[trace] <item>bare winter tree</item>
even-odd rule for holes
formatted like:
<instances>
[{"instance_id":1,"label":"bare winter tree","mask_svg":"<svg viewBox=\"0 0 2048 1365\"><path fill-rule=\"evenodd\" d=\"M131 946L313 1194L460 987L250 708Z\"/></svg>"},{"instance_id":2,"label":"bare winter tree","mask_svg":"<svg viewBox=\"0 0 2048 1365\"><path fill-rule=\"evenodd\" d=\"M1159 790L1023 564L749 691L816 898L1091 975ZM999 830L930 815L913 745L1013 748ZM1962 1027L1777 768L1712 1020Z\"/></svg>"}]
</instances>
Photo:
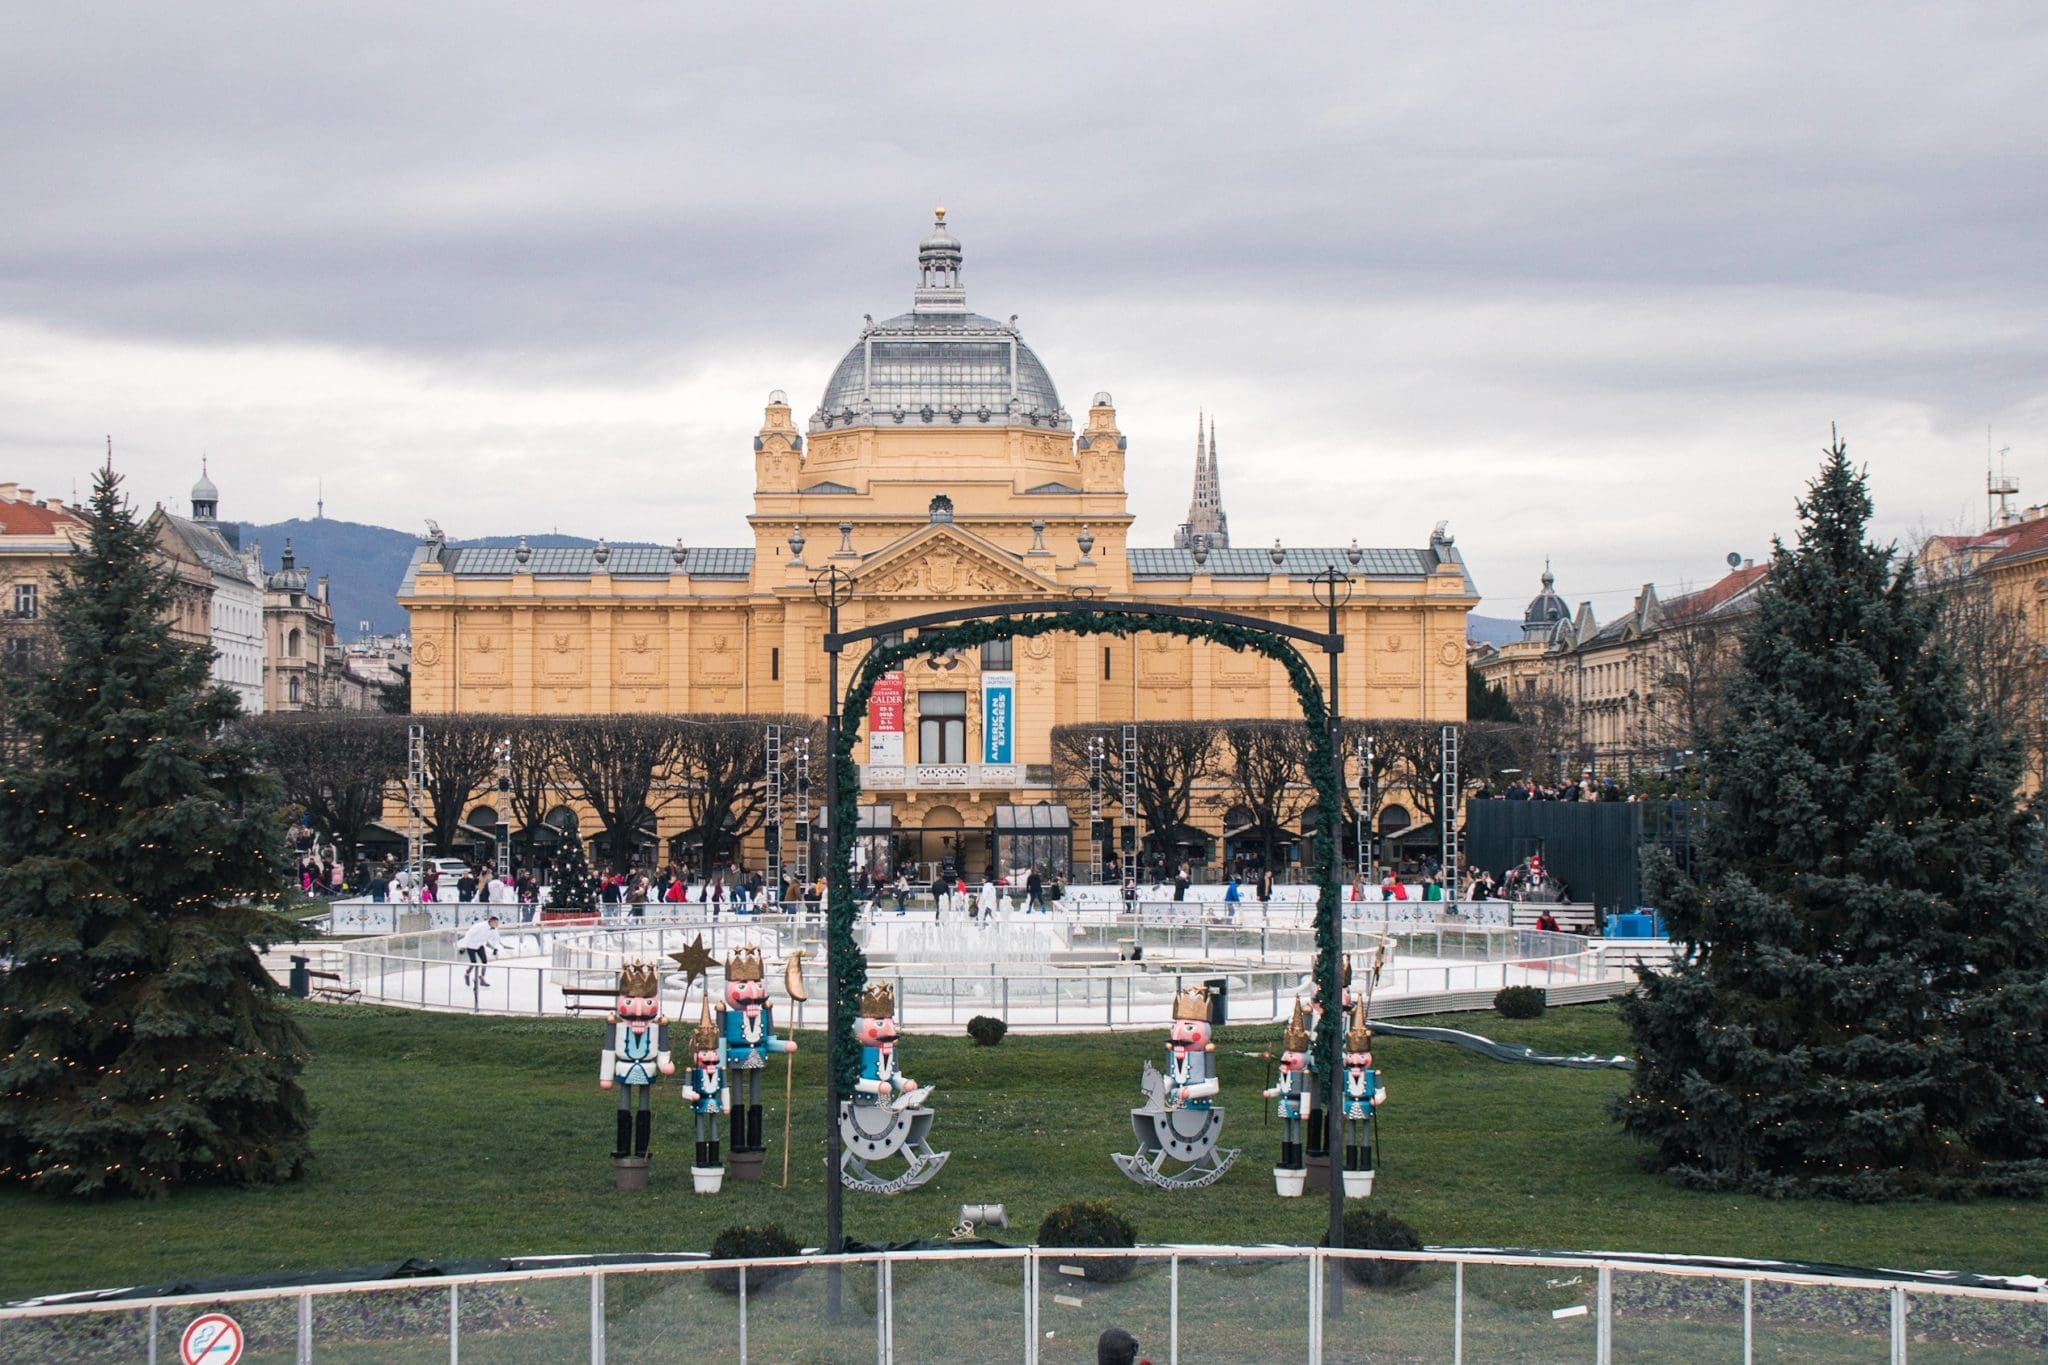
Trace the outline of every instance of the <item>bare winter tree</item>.
<instances>
[{"instance_id":1,"label":"bare winter tree","mask_svg":"<svg viewBox=\"0 0 2048 1365\"><path fill-rule=\"evenodd\" d=\"M238 722L265 747L267 765L283 783L288 801L302 809L316 830L333 841L344 866L352 864L361 831L381 815L388 790L403 777L406 765L406 718L367 712L270 713Z\"/></svg>"},{"instance_id":2,"label":"bare winter tree","mask_svg":"<svg viewBox=\"0 0 2048 1365\"><path fill-rule=\"evenodd\" d=\"M430 843L440 854L452 854L458 829L473 797L488 789L496 773L496 744L506 731L505 718L487 715L460 714L417 718L422 727L422 744L426 772L424 790Z\"/></svg>"},{"instance_id":3,"label":"bare winter tree","mask_svg":"<svg viewBox=\"0 0 2048 1365\"><path fill-rule=\"evenodd\" d=\"M1148 846L1170 855L1175 839L1190 824L1197 787L1222 775L1219 760L1219 727L1212 722L1186 721L1137 722L1134 781L1139 817ZM1113 801L1122 787L1122 726L1117 724L1080 724L1055 727L1052 738L1055 779L1064 795L1085 802L1090 771L1089 741L1100 738L1104 749L1105 805Z\"/></svg>"},{"instance_id":4,"label":"bare winter tree","mask_svg":"<svg viewBox=\"0 0 2048 1365\"><path fill-rule=\"evenodd\" d=\"M511 740L509 790L506 794L514 843L532 854L534 834L563 795L554 750L557 721L551 717L500 717L503 736Z\"/></svg>"},{"instance_id":5,"label":"bare winter tree","mask_svg":"<svg viewBox=\"0 0 2048 1365\"><path fill-rule=\"evenodd\" d=\"M1691 591L1666 604L1655 636L1648 642L1651 696L1643 707L1640 748L1705 750L1721 721L1725 689L1740 659L1742 623L1747 614L1721 611L1701 593Z\"/></svg>"},{"instance_id":6,"label":"bare winter tree","mask_svg":"<svg viewBox=\"0 0 2048 1365\"><path fill-rule=\"evenodd\" d=\"M1302 721L1248 720L1223 723L1221 756L1230 793L1249 814L1260 841L1265 867L1278 867L1280 845L1295 836L1301 814L1314 799L1304 769L1309 737Z\"/></svg>"},{"instance_id":7,"label":"bare winter tree","mask_svg":"<svg viewBox=\"0 0 2048 1365\"><path fill-rule=\"evenodd\" d=\"M1959 666L1964 687L1973 702L2000 730L2022 744L2029 771L2038 783L2048 778L2048 763L2040 704L2044 680L2043 652L2032 640L2024 609L2000 597L1989 578L1972 575L1929 585L1936 616L1935 634Z\"/></svg>"},{"instance_id":8,"label":"bare winter tree","mask_svg":"<svg viewBox=\"0 0 2048 1365\"><path fill-rule=\"evenodd\" d=\"M674 777L691 827L701 844L705 869L721 868L733 860L741 840L762 825L766 817L766 726L781 725L785 792L792 788L799 739L809 738L813 765L814 810L825 807L823 728L812 718L793 714L750 714L683 718Z\"/></svg>"},{"instance_id":9,"label":"bare winter tree","mask_svg":"<svg viewBox=\"0 0 2048 1365\"><path fill-rule=\"evenodd\" d=\"M622 868L632 863L640 832L652 826L658 812L671 796L661 782L677 764L686 728L680 717L669 715L621 714L566 717L554 722L551 747L563 784L579 794L595 815L602 830L597 840L603 855Z\"/></svg>"}]
</instances>

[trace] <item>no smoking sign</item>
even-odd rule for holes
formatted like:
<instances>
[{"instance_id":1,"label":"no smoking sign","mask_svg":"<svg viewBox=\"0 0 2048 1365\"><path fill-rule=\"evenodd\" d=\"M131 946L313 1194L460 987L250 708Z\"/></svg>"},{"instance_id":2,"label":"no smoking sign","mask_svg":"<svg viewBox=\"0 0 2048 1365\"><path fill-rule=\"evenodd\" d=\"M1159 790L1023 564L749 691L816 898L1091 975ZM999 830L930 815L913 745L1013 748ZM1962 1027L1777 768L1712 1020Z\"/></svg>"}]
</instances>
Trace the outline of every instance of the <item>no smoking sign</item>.
<instances>
[{"instance_id":1,"label":"no smoking sign","mask_svg":"<svg viewBox=\"0 0 2048 1365\"><path fill-rule=\"evenodd\" d=\"M225 1314L209 1313L194 1320L184 1331L180 1340L180 1358L183 1365L236 1365L243 1355L245 1339L239 1324Z\"/></svg>"}]
</instances>

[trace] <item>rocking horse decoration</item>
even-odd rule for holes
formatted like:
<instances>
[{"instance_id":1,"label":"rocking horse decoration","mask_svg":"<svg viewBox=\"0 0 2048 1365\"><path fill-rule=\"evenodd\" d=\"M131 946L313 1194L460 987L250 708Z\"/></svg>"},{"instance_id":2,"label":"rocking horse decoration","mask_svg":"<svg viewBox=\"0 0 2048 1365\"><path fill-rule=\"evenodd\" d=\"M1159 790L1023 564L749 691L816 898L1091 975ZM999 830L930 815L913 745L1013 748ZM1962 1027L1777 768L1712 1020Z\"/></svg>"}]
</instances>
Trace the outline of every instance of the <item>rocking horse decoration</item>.
<instances>
[{"instance_id":1,"label":"rocking horse decoration","mask_svg":"<svg viewBox=\"0 0 2048 1365\"><path fill-rule=\"evenodd\" d=\"M1211 999L1205 986L1183 988L1175 997L1165 1074L1148 1061L1141 1080L1147 1102L1129 1111L1139 1150L1134 1154L1112 1154L1118 1169L1135 1182L1170 1189L1202 1188L1220 1178L1240 1154L1239 1149L1217 1149L1225 1111L1212 1103L1220 1088L1212 1064Z\"/></svg>"},{"instance_id":2,"label":"rocking horse decoration","mask_svg":"<svg viewBox=\"0 0 2048 1365\"><path fill-rule=\"evenodd\" d=\"M840 1103L839 1122L842 1146L841 1179L847 1188L891 1196L923 1185L943 1167L951 1152L933 1152L927 1139L935 1111L923 1105L933 1087L920 1087L897 1068L895 1048L898 1035L893 985L882 983L869 986L862 994L853 1031L862 1048L862 1068L853 1099ZM906 1168L891 1179L876 1174L869 1165L900 1155Z\"/></svg>"}]
</instances>

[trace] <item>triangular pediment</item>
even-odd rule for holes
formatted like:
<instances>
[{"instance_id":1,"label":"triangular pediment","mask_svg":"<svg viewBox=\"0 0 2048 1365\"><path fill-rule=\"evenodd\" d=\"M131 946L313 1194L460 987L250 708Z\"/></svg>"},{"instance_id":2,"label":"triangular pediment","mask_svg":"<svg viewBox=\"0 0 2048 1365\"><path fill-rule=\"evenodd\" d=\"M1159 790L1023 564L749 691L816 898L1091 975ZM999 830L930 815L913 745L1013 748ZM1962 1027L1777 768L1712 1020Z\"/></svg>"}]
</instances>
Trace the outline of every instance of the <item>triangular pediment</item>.
<instances>
[{"instance_id":1,"label":"triangular pediment","mask_svg":"<svg viewBox=\"0 0 2048 1365\"><path fill-rule=\"evenodd\" d=\"M939 598L1026 598L1055 594L1057 585L1025 568L1012 553L954 525L941 523L930 525L869 556L854 574L861 594Z\"/></svg>"}]
</instances>

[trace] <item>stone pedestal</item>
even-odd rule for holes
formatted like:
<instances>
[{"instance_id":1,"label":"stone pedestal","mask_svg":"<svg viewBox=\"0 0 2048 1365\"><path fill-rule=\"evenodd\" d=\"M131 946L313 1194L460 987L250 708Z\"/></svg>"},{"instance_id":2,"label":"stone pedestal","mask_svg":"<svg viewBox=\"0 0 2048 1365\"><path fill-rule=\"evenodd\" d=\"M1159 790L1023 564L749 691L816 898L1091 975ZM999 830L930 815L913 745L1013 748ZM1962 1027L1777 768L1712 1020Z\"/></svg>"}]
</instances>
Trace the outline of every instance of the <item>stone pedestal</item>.
<instances>
[{"instance_id":1,"label":"stone pedestal","mask_svg":"<svg viewBox=\"0 0 2048 1365\"><path fill-rule=\"evenodd\" d=\"M1305 1159L1306 1175L1305 1189L1309 1191L1327 1193L1330 1187L1331 1165L1329 1154L1308 1154Z\"/></svg>"},{"instance_id":2,"label":"stone pedestal","mask_svg":"<svg viewBox=\"0 0 2048 1365\"><path fill-rule=\"evenodd\" d=\"M727 1155L727 1170L734 1180L744 1182L757 1182L761 1180L765 1153L750 1152Z\"/></svg>"},{"instance_id":3,"label":"stone pedestal","mask_svg":"<svg viewBox=\"0 0 2048 1365\"><path fill-rule=\"evenodd\" d=\"M615 1170L615 1188L622 1192L645 1191L648 1187L651 1159L647 1157L614 1157L613 1161Z\"/></svg>"}]
</instances>

